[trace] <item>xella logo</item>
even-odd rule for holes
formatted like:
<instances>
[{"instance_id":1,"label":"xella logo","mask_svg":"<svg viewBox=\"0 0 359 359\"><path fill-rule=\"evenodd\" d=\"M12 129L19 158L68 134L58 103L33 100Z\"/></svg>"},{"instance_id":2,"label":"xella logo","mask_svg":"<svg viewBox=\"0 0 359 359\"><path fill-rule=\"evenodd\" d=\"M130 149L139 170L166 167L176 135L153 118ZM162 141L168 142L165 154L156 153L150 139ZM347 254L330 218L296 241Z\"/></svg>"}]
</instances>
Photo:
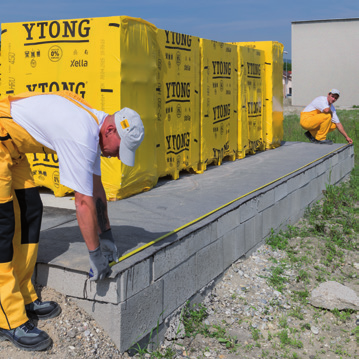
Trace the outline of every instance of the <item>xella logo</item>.
<instances>
[{"instance_id":1,"label":"xella logo","mask_svg":"<svg viewBox=\"0 0 359 359\"><path fill-rule=\"evenodd\" d=\"M84 42L89 42L88 38L91 28L89 19L85 19L81 20L77 20L47 21L26 23L22 24L26 32L26 39L25 46L52 43Z\"/></svg>"}]
</instances>

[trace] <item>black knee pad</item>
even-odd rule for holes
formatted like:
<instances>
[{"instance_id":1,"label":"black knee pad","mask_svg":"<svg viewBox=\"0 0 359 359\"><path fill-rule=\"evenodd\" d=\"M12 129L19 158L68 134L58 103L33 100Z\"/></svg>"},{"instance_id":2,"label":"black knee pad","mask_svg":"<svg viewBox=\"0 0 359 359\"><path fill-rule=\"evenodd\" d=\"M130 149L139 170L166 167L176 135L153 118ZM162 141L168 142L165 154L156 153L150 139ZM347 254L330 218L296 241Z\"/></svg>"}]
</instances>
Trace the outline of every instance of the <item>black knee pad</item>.
<instances>
[{"instance_id":1,"label":"black knee pad","mask_svg":"<svg viewBox=\"0 0 359 359\"><path fill-rule=\"evenodd\" d=\"M15 228L15 221L13 201L9 202L0 204L0 263L4 263L11 262L13 255L13 240Z\"/></svg>"},{"instance_id":2,"label":"black knee pad","mask_svg":"<svg viewBox=\"0 0 359 359\"><path fill-rule=\"evenodd\" d=\"M25 189L15 190L15 192L19 205L20 209L21 221L21 244L38 243L39 241L41 224L43 209L43 205L37 187Z\"/></svg>"}]
</instances>

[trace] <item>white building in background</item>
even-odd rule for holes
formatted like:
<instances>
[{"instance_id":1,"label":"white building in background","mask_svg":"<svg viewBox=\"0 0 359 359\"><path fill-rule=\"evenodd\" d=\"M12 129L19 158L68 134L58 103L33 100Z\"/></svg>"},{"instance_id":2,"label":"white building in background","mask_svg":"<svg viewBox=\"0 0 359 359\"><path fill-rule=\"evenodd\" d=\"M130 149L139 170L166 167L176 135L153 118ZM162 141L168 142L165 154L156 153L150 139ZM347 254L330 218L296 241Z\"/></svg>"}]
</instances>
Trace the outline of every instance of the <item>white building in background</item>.
<instances>
[{"instance_id":1,"label":"white building in background","mask_svg":"<svg viewBox=\"0 0 359 359\"><path fill-rule=\"evenodd\" d=\"M298 21L292 22L292 72L293 76L292 83L292 105L299 106L306 106L311 100L320 95L326 95L332 87L341 90L341 96L337 103L338 107L351 107L354 105L359 105L359 73L358 69L359 47L359 18L352 18L350 19L316 20L310 21Z\"/></svg>"},{"instance_id":2,"label":"white building in background","mask_svg":"<svg viewBox=\"0 0 359 359\"><path fill-rule=\"evenodd\" d=\"M283 81L282 79L283 87L283 96L284 98L289 97L292 95L292 72L290 71L283 71Z\"/></svg>"}]
</instances>

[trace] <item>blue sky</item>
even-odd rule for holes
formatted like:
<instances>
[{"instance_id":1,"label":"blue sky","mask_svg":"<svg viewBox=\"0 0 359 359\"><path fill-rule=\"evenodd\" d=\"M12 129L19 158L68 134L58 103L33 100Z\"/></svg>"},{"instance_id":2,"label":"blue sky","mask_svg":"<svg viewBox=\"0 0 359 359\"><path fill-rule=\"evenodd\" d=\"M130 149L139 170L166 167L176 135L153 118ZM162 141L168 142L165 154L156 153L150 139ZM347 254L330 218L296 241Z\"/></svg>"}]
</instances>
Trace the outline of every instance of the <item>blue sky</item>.
<instances>
[{"instance_id":1,"label":"blue sky","mask_svg":"<svg viewBox=\"0 0 359 359\"><path fill-rule=\"evenodd\" d=\"M125 1L117 0L17 0L15 1L2 1L0 9L0 23L68 19L122 15L142 18L154 24L159 28L223 42L246 41L278 41L282 43L289 59L291 55L291 21L353 18L359 18L359 0L344 0L340 1L328 0L304 0L300 1L288 0L192 0L129 0Z\"/></svg>"}]
</instances>

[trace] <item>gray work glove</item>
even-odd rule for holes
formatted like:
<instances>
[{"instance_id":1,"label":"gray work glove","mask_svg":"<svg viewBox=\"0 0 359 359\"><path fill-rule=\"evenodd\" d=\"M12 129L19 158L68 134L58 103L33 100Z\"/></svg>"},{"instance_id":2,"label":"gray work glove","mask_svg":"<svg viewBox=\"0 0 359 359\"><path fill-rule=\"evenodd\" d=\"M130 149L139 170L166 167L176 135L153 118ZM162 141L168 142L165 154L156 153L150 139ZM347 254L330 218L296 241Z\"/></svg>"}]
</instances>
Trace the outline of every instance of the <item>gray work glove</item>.
<instances>
[{"instance_id":1,"label":"gray work glove","mask_svg":"<svg viewBox=\"0 0 359 359\"><path fill-rule=\"evenodd\" d=\"M98 248L92 251L89 251L89 260L91 269L90 270L90 281L94 281L101 280L108 276L111 272L107 258L102 254L100 246Z\"/></svg>"},{"instance_id":2,"label":"gray work glove","mask_svg":"<svg viewBox=\"0 0 359 359\"><path fill-rule=\"evenodd\" d=\"M110 229L106 231L102 233L101 233L99 237L101 250L103 254L108 260L108 262L112 262L113 261L118 262L118 251L114 241L111 229Z\"/></svg>"}]
</instances>

